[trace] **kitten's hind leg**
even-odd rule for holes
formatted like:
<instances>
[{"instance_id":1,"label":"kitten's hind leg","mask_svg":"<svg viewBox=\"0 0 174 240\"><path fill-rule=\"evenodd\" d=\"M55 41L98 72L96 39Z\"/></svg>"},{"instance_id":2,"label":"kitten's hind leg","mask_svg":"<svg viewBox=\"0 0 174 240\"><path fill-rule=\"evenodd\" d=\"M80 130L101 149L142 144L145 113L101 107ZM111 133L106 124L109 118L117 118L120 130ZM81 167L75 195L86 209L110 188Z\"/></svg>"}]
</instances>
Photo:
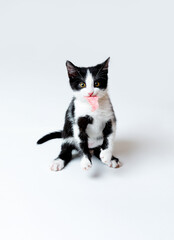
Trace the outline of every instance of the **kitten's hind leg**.
<instances>
[{"instance_id":1,"label":"kitten's hind leg","mask_svg":"<svg viewBox=\"0 0 174 240\"><path fill-rule=\"evenodd\" d=\"M119 159L113 156L112 155L111 161L108 163L105 164L109 166L109 167L116 168L120 167L120 163ZM101 149L102 148L98 147L94 149L94 154L98 159L102 160L100 157Z\"/></svg>"},{"instance_id":2,"label":"kitten's hind leg","mask_svg":"<svg viewBox=\"0 0 174 240\"><path fill-rule=\"evenodd\" d=\"M52 165L51 166L51 170L54 171L59 171L61 170L71 161L72 157L72 150L76 148L75 147L73 144L68 143L64 142L66 143L62 143L61 147L61 151L58 157L54 160L53 161Z\"/></svg>"}]
</instances>

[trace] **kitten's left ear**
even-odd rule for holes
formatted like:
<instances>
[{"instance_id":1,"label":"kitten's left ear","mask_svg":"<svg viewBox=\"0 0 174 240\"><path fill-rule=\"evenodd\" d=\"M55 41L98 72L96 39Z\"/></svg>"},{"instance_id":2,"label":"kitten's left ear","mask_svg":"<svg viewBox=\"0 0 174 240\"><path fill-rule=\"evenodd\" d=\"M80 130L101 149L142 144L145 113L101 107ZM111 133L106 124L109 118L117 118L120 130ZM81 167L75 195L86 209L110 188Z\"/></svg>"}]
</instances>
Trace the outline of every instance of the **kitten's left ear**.
<instances>
[{"instance_id":1,"label":"kitten's left ear","mask_svg":"<svg viewBox=\"0 0 174 240\"><path fill-rule=\"evenodd\" d=\"M108 70L109 65L110 57L104 61L102 65L103 65L102 68L102 70Z\"/></svg>"}]
</instances>

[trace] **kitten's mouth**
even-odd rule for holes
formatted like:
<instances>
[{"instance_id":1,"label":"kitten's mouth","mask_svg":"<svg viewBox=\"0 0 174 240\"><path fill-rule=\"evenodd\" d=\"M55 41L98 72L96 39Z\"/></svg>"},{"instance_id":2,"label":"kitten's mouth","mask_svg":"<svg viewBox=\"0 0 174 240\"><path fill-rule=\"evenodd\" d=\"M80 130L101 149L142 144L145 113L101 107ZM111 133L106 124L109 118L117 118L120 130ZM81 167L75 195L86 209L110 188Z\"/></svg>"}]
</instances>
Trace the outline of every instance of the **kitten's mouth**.
<instances>
[{"instance_id":1,"label":"kitten's mouth","mask_svg":"<svg viewBox=\"0 0 174 240\"><path fill-rule=\"evenodd\" d=\"M92 109L92 111L95 111L98 107L99 106L98 101L98 96L85 96L85 97L90 105L91 105Z\"/></svg>"}]
</instances>

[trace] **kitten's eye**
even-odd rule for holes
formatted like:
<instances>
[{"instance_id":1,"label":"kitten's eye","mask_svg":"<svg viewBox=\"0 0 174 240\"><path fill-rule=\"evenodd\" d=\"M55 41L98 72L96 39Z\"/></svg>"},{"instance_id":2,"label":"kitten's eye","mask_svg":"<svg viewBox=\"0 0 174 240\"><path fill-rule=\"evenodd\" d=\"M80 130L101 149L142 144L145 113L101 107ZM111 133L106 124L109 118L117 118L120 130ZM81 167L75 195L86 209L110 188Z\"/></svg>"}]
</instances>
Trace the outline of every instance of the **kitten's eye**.
<instances>
[{"instance_id":1,"label":"kitten's eye","mask_svg":"<svg viewBox=\"0 0 174 240\"><path fill-rule=\"evenodd\" d=\"M87 85L83 82L82 82L79 84L81 88L87 87L85 86Z\"/></svg>"},{"instance_id":2,"label":"kitten's eye","mask_svg":"<svg viewBox=\"0 0 174 240\"><path fill-rule=\"evenodd\" d=\"M100 84L97 80L94 85L96 86L94 87L99 87L100 85Z\"/></svg>"}]
</instances>

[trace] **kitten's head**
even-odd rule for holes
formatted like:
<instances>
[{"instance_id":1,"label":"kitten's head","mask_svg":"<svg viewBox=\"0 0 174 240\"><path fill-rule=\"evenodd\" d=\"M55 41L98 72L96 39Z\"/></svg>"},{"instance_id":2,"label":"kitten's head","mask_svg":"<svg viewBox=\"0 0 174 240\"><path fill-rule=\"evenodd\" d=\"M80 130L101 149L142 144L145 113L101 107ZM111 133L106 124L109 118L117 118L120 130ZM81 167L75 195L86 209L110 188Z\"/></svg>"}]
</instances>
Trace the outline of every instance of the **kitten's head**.
<instances>
[{"instance_id":1,"label":"kitten's head","mask_svg":"<svg viewBox=\"0 0 174 240\"><path fill-rule=\"evenodd\" d=\"M69 61L66 62L66 65L70 82L70 85L73 91L75 96L82 99L85 97L93 96L97 96L101 98L107 93L108 73L109 57L106 61L93 67L86 67L88 68L82 67L78 67Z\"/></svg>"}]
</instances>

